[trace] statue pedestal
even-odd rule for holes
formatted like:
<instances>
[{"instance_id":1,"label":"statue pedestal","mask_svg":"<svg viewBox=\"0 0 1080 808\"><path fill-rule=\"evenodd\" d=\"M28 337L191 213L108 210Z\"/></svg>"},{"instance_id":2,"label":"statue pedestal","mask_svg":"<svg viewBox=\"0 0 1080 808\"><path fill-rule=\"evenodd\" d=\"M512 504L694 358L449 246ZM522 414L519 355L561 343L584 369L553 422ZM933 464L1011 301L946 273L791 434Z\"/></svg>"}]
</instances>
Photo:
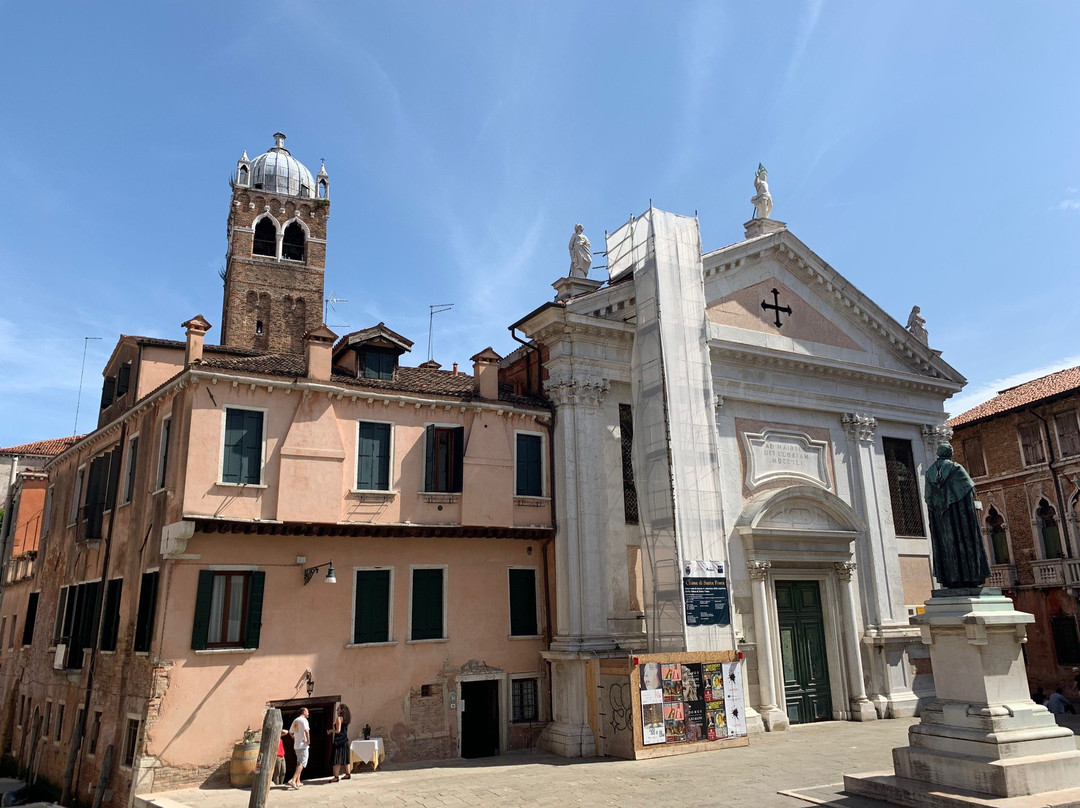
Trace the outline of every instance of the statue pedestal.
<instances>
[{"instance_id":1,"label":"statue pedestal","mask_svg":"<svg viewBox=\"0 0 1080 808\"><path fill-rule=\"evenodd\" d=\"M754 218L744 224L745 236L746 239L786 230L786 223L778 220L757 218Z\"/></svg>"},{"instance_id":2,"label":"statue pedestal","mask_svg":"<svg viewBox=\"0 0 1080 808\"><path fill-rule=\"evenodd\" d=\"M603 281L577 277L565 277L557 280L552 285L556 292L556 302L569 299L578 295L594 291L603 285Z\"/></svg>"},{"instance_id":3,"label":"statue pedestal","mask_svg":"<svg viewBox=\"0 0 1080 808\"><path fill-rule=\"evenodd\" d=\"M1021 649L1032 615L1014 610L1011 600L998 594L944 596L944 590L926 602L926 613L910 619L921 628L923 643L929 645L937 697L922 709L921 723L909 728L909 746L893 750L895 774L883 772L844 776L845 792L910 806L1028 805L1027 796L1038 794L1038 806L1070 805L1080 802L1080 756L1072 730L1058 726L1046 708L1031 701Z\"/></svg>"}]
</instances>

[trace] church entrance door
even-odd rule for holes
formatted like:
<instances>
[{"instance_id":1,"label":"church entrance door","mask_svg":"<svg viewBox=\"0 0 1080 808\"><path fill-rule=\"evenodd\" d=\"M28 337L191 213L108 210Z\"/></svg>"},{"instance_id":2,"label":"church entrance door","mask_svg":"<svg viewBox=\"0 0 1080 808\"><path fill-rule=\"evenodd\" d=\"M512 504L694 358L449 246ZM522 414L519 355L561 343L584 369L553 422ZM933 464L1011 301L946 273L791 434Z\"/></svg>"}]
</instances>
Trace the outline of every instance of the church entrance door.
<instances>
[{"instance_id":1,"label":"church entrance door","mask_svg":"<svg viewBox=\"0 0 1080 808\"><path fill-rule=\"evenodd\" d=\"M775 588L785 694L786 712L791 723L807 723L832 719L831 693L825 643L825 634L820 585L817 581L776 581Z\"/></svg>"}]
</instances>

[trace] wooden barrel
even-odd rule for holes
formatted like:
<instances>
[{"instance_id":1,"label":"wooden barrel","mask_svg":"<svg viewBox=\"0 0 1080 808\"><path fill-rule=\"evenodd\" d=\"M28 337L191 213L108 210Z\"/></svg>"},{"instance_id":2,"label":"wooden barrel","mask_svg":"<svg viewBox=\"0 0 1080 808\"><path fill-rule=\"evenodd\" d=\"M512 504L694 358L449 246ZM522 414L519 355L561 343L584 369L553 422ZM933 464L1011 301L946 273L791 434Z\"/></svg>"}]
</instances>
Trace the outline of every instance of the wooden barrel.
<instances>
[{"instance_id":1,"label":"wooden barrel","mask_svg":"<svg viewBox=\"0 0 1080 808\"><path fill-rule=\"evenodd\" d=\"M250 788L254 780L256 764L260 746L258 742L236 743L230 763L230 782L233 787L244 788Z\"/></svg>"}]
</instances>

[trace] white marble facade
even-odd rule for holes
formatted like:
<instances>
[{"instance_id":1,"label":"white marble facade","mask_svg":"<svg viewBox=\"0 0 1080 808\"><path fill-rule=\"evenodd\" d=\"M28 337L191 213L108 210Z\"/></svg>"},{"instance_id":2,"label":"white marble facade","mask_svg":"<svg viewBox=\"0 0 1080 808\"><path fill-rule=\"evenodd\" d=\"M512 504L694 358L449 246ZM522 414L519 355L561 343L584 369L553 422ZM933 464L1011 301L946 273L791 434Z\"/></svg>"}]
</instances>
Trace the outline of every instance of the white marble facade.
<instances>
[{"instance_id":1,"label":"white marble facade","mask_svg":"<svg viewBox=\"0 0 1080 808\"><path fill-rule=\"evenodd\" d=\"M821 595L832 719L861 720L914 715L918 701L913 660L925 654L906 608L929 597L928 539L897 536L893 523L882 438L909 440L919 481L941 434L945 399L961 389L965 379L782 226L761 228L759 222L748 238L702 257L720 471L725 558L732 605L732 624L687 642L696 648L739 649L745 653L751 726L777 731L788 726L774 582L816 580ZM589 667L598 656L648 648L640 594L640 528L625 521L619 405L632 405L630 363L635 330L635 286L632 276L533 311L515 327L548 350L546 391L556 405L555 450L557 507L555 637L551 648L553 721L543 738L546 748L572 757L604 751L590 718ZM762 302L792 309L790 314L762 308ZM848 268L854 277L873 271L865 266Z\"/></svg>"}]
</instances>

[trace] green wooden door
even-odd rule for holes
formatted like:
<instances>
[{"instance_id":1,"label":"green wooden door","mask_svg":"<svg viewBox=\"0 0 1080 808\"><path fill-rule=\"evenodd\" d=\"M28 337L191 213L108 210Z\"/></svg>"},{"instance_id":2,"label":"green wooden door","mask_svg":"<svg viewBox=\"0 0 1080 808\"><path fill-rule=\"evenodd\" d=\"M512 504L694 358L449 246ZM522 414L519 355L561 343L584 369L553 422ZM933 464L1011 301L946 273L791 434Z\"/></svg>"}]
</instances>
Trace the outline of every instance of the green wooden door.
<instances>
[{"instance_id":1,"label":"green wooden door","mask_svg":"<svg viewBox=\"0 0 1080 808\"><path fill-rule=\"evenodd\" d=\"M806 723L833 719L820 588L817 581L777 581L775 585L785 696L786 710L791 723Z\"/></svg>"}]
</instances>

